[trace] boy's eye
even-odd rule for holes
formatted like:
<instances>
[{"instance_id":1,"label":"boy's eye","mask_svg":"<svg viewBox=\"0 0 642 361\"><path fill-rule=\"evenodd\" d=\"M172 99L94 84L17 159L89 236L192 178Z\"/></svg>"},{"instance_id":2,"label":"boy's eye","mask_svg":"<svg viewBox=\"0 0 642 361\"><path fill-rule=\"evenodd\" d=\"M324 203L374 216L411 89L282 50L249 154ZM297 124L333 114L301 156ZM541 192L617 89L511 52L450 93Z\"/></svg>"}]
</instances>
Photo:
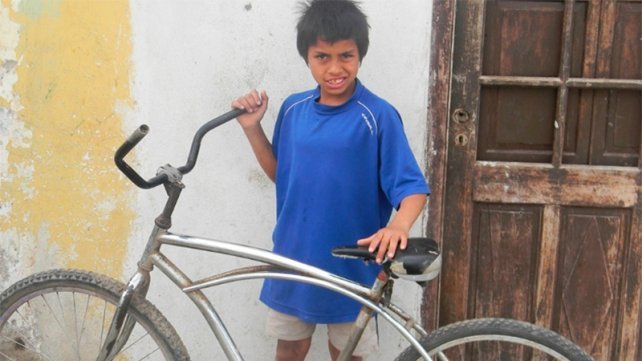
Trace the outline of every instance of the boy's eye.
<instances>
[{"instance_id":1,"label":"boy's eye","mask_svg":"<svg viewBox=\"0 0 642 361\"><path fill-rule=\"evenodd\" d=\"M315 57L316 59L323 60L327 58L328 57L327 54L316 54Z\"/></svg>"}]
</instances>

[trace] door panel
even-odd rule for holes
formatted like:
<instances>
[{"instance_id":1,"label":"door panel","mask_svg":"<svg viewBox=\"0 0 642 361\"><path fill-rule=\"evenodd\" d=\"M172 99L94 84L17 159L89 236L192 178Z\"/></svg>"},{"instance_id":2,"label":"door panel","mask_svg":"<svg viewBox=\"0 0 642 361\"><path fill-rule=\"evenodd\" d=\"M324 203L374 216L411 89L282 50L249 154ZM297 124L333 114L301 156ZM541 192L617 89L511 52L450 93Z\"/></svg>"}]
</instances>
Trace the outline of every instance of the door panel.
<instances>
[{"instance_id":1,"label":"door panel","mask_svg":"<svg viewBox=\"0 0 642 361\"><path fill-rule=\"evenodd\" d=\"M492 1L487 4L485 30L487 39L494 39L490 42L486 41L483 50L484 57L483 71L485 75L524 76L541 76L552 77L557 76L559 68L561 34L564 7L563 3L553 2ZM525 47L526 42L531 46Z\"/></svg>"},{"instance_id":2,"label":"door panel","mask_svg":"<svg viewBox=\"0 0 642 361\"><path fill-rule=\"evenodd\" d=\"M642 199L641 145L642 141L642 46L642 1L473 0L452 2L455 6L451 93L446 139L442 144L446 153L442 204L432 205L443 221L444 269L442 273L438 318L441 325L465 318L493 316L511 317L540 324L564 334L601 360L641 360L642 243L641 239Z\"/></svg>"},{"instance_id":3,"label":"door panel","mask_svg":"<svg viewBox=\"0 0 642 361\"><path fill-rule=\"evenodd\" d=\"M557 328L577 342L598 354L611 356L614 352L612 340L618 339L618 306L621 302L624 256L629 242L620 241L630 239L631 216L630 209L583 208L569 207L562 211L562 230L561 239L574 239L576 242L563 242L559 251L558 288L557 292L561 301L557 306L555 317ZM583 330L600 330L600 332L587 332Z\"/></svg>"},{"instance_id":4,"label":"door panel","mask_svg":"<svg viewBox=\"0 0 642 361\"><path fill-rule=\"evenodd\" d=\"M535 290L539 253L536 241L540 234L542 208L538 206L509 205L482 203L477 206L474 213L473 246L472 252L475 256L471 269L471 298L469 314L473 317L515 317L521 319L533 319L533 296ZM503 255L509 253L515 256L508 259Z\"/></svg>"},{"instance_id":5,"label":"door panel","mask_svg":"<svg viewBox=\"0 0 642 361\"><path fill-rule=\"evenodd\" d=\"M641 129L640 122L642 115L640 107L640 100L642 93L638 91L618 90L604 91L595 92L593 128L591 164L597 164L631 166L636 166L638 161Z\"/></svg>"}]
</instances>

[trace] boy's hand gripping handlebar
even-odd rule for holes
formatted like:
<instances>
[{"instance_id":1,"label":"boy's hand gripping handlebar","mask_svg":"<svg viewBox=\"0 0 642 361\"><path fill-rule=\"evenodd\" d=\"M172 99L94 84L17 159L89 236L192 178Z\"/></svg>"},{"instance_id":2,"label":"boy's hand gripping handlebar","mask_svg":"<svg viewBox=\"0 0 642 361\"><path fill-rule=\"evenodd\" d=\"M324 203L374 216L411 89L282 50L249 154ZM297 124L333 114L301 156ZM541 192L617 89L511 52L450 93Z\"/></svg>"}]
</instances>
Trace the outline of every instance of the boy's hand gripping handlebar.
<instances>
[{"instance_id":1,"label":"boy's hand gripping handlebar","mask_svg":"<svg viewBox=\"0 0 642 361\"><path fill-rule=\"evenodd\" d=\"M148 180L144 180L139 174L124 161L124 157L146 136L149 131L149 127L143 124L131 134L123 144L117 150L114 157L115 162L119 170L131 181L137 186L144 189L149 189L155 187L168 181L168 175L162 173ZM238 109L234 109L216 118L211 120L198 129L193 139L187 162L184 166L176 168L183 175L188 173L194 168L199 152L202 139L209 131L243 114L246 110Z\"/></svg>"}]
</instances>

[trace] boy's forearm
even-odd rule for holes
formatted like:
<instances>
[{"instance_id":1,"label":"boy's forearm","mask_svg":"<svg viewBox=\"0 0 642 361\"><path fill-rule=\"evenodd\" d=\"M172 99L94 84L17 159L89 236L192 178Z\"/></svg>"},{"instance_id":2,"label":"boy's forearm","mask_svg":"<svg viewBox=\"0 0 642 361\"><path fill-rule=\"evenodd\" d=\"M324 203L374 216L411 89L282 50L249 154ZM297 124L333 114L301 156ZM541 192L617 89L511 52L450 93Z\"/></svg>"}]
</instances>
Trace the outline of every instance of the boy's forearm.
<instances>
[{"instance_id":1,"label":"boy's forearm","mask_svg":"<svg viewBox=\"0 0 642 361\"><path fill-rule=\"evenodd\" d=\"M275 181L276 167L276 160L273 153L272 146L259 123L257 126L249 128L244 128L245 134L249 141L256 158L259 164L268 177L274 182Z\"/></svg>"},{"instance_id":2,"label":"boy's forearm","mask_svg":"<svg viewBox=\"0 0 642 361\"><path fill-rule=\"evenodd\" d=\"M370 252L376 252L376 262L381 264L386 254L389 258L393 257L398 248L405 249L410 229L422 211L426 202L426 194L414 194L404 198L401 202L398 210L393 218L389 223L388 226L381 229L369 237L358 240L357 244L363 246L368 246Z\"/></svg>"},{"instance_id":3,"label":"boy's forearm","mask_svg":"<svg viewBox=\"0 0 642 361\"><path fill-rule=\"evenodd\" d=\"M401 201L399 208L389 225L390 226L395 228L402 229L407 233L423 210L426 203L427 197L425 194L414 194L409 196L408 196Z\"/></svg>"}]
</instances>

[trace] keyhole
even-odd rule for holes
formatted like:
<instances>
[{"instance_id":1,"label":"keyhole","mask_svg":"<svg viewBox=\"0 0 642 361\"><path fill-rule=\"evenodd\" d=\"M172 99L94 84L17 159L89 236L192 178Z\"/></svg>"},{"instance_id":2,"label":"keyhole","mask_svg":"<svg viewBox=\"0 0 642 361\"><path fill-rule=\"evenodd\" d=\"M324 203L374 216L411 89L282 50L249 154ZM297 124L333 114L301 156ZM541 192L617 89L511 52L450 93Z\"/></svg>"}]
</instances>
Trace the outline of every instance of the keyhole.
<instances>
[{"instance_id":1,"label":"keyhole","mask_svg":"<svg viewBox=\"0 0 642 361\"><path fill-rule=\"evenodd\" d=\"M464 123L468 121L470 117L468 112L463 109L460 108L456 108L452 115L453 120L459 123Z\"/></svg>"},{"instance_id":2,"label":"keyhole","mask_svg":"<svg viewBox=\"0 0 642 361\"><path fill-rule=\"evenodd\" d=\"M459 134L455 136L455 141L457 145L462 146L466 145L468 142L468 137L464 134Z\"/></svg>"}]
</instances>

